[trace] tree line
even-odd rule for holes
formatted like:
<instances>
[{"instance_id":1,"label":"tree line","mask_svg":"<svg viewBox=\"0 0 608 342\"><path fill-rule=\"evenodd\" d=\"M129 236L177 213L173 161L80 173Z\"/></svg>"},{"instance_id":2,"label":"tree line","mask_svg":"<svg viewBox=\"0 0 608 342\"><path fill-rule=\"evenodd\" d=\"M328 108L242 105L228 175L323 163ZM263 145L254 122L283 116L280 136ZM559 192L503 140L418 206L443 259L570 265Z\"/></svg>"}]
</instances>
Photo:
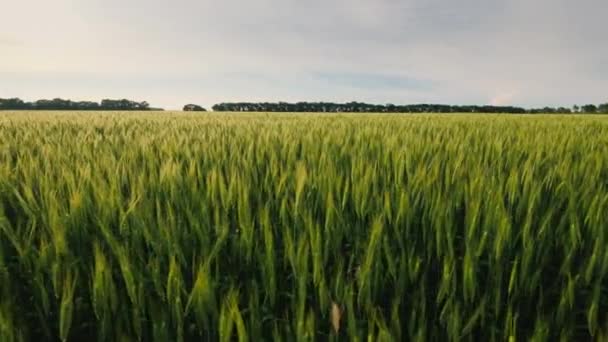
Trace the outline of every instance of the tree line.
<instances>
[{"instance_id":1,"label":"tree line","mask_svg":"<svg viewBox=\"0 0 608 342\"><path fill-rule=\"evenodd\" d=\"M506 113L521 114L530 113L534 114L539 113L557 113L561 114L580 113L589 113L593 114L597 113L608 114L608 103L599 105L585 105L580 107L576 105L572 108L561 107L527 108L512 106L470 105L417 104L405 105L399 105L389 104L383 105L358 102L341 103L323 102L300 102L294 103L280 102L276 103L264 102L255 103L249 102L217 103L211 108L215 111L252 112L348 112L397 113Z\"/></svg>"},{"instance_id":2,"label":"tree line","mask_svg":"<svg viewBox=\"0 0 608 342\"><path fill-rule=\"evenodd\" d=\"M0 99L0 110L80 110L84 111L93 110L109 110L132 111L140 111L163 110L160 108L154 108L150 107L149 103L145 101L139 102L126 99L104 99L100 102L84 101L75 101L58 98L50 100L43 99L32 102L27 102L18 98Z\"/></svg>"},{"instance_id":3,"label":"tree line","mask_svg":"<svg viewBox=\"0 0 608 342\"><path fill-rule=\"evenodd\" d=\"M266 102L260 103L238 102L236 103L222 103L212 106L213 111L262 112L356 112L365 113L363 112L383 113L448 113L455 112L504 113L526 113L525 109L517 107L505 106L457 106L451 105L429 104L399 105L389 104L383 105L358 102L341 103L323 102L305 102L289 103L285 102L271 103Z\"/></svg>"},{"instance_id":4,"label":"tree line","mask_svg":"<svg viewBox=\"0 0 608 342\"><path fill-rule=\"evenodd\" d=\"M363 113L369 112L374 113L505 113L522 114L529 113L533 114L544 113L569 114L574 113L608 114L608 103L598 105L590 104L580 106L576 105L571 108L559 107L527 108L512 106L468 105L420 104L399 105L389 104L372 104L360 102L337 103L331 102L299 102L295 103L281 102L231 102L217 104L212 107L212 111L223 112L292 112ZM105 99L100 102L84 101L74 101L57 98L50 100L39 100L32 102L27 102L18 98L0 99L0 110L83 110L149 111L156 110L164 110L160 108L152 108L147 101L138 102L126 99ZM183 111L207 111L203 107L193 104L188 104L183 107Z\"/></svg>"}]
</instances>

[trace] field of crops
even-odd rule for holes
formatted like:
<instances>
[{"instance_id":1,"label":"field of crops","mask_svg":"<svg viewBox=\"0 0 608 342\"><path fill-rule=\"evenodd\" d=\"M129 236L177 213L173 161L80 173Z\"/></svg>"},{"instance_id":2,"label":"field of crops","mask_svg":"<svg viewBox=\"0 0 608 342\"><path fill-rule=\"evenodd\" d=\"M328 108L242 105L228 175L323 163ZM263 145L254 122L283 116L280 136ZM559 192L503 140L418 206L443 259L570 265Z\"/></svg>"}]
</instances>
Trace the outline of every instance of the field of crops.
<instances>
[{"instance_id":1,"label":"field of crops","mask_svg":"<svg viewBox=\"0 0 608 342\"><path fill-rule=\"evenodd\" d=\"M445 341L576 341L608 339L608 118L597 116L430 115L347 115L120 113L4 113L0 113L0 341L214 341L348 340Z\"/></svg>"}]
</instances>

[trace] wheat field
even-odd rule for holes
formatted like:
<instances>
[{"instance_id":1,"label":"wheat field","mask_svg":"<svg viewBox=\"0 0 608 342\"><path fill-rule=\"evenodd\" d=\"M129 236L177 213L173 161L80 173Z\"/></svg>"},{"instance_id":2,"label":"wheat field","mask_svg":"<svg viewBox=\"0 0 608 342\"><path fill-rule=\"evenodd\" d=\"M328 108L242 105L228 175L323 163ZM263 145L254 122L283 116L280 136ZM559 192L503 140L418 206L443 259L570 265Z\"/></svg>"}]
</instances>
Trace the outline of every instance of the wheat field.
<instances>
[{"instance_id":1,"label":"wheat field","mask_svg":"<svg viewBox=\"0 0 608 342\"><path fill-rule=\"evenodd\" d=\"M604 340L608 335L608 119L600 116L452 115L244 114L0 112L0 341L308 341L312 340L395 341L545 341Z\"/></svg>"}]
</instances>

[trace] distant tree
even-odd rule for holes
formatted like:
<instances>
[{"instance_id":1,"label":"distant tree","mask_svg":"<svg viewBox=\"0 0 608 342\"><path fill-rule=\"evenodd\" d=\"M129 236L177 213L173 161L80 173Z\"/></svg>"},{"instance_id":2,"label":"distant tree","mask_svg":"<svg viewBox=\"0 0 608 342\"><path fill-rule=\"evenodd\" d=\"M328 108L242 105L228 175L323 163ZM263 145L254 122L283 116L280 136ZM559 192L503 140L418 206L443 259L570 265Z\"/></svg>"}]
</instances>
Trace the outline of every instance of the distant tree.
<instances>
[{"instance_id":1,"label":"distant tree","mask_svg":"<svg viewBox=\"0 0 608 342\"><path fill-rule=\"evenodd\" d=\"M100 105L96 102L86 101L82 101L73 103L74 104L74 108L76 108L79 110L99 110Z\"/></svg>"},{"instance_id":2,"label":"distant tree","mask_svg":"<svg viewBox=\"0 0 608 342\"><path fill-rule=\"evenodd\" d=\"M580 107L578 105L574 105L573 108L573 113L577 113L580 112Z\"/></svg>"},{"instance_id":3,"label":"distant tree","mask_svg":"<svg viewBox=\"0 0 608 342\"><path fill-rule=\"evenodd\" d=\"M542 109L542 112L551 114L552 113L556 113L556 110L553 108L547 106Z\"/></svg>"},{"instance_id":4,"label":"distant tree","mask_svg":"<svg viewBox=\"0 0 608 342\"><path fill-rule=\"evenodd\" d=\"M100 109L105 110L119 110L128 111L141 110L143 111L150 110L150 107L147 101L139 102L133 101L126 99L113 100L111 99L103 99L100 105Z\"/></svg>"},{"instance_id":5,"label":"distant tree","mask_svg":"<svg viewBox=\"0 0 608 342\"><path fill-rule=\"evenodd\" d=\"M149 110L150 106L148 102L144 101L137 103L137 109L140 110Z\"/></svg>"},{"instance_id":6,"label":"distant tree","mask_svg":"<svg viewBox=\"0 0 608 342\"><path fill-rule=\"evenodd\" d=\"M215 111L235 111L246 112L250 111L267 112L327 112L390 113L452 113L456 112L501 113L525 113L526 109L518 107L506 106L458 106L438 104L393 105L395 104L378 105L358 102L356 101L345 103L307 102L288 103L284 102L272 103L248 103L244 102L234 103L224 103L216 104L211 108Z\"/></svg>"},{"instance_id":7,"label":"distant tree","mask_svg":"<svg viewBox=\"0 0 608 342\"><path fill-rule=\"evenodd\" d=\"M77 109L72 101L58 98L54 98L56 99L48 100L43 99L37 101L33 103L33 109L42 110L62 110Z\"/></svg>"},{"instance_id":8,"label":"distant tree","mask_svg":"<svg viewBox=\"0 0 608 342\"><path fill-rule=\"evenodd\" d=\"M596 106L592 104L588 104L583 106L582 107L582 112L587 113L596 113L597 111L597 106Z\"/></svg>"},{"instance_id":9,"label":"distant tree","mask_svg":"<svg viewBox=\"0 0 608 342\"><path fill-rule=\"evenodd\" d=\"M11 98L9 99L0 99L0 109L9 110L15 110L30 109L30 104L25 102L18 98Z\"/></svg>"},{"instance_id":10,"label":"distant tree","mask_svg":"<svg viewBox=\"0 0 608 342\"><path fill-rule=\"evenodd\" d=\"M608 114L608 103L603 103L605 104L600 104L598 107L597 112L600 113L604 114Z\"/></svg>"},{"instance_id":11,"label":"distant tree","mask_svg":"<svg viewBox=\"0 0 608 342\"><path fill-rule=\"evenodd\" d=\"M183 111L199 111L203 112L207 110L201 106L194 104L188 104L183 107Z\"/></svg>"},{"instance_id":12,"label":"distant tree","mask_svg":"<svg viewBox=\"0 0 608 342\"><path fill-rule=\"evenodd\" d=\"M0 110L143 110L163 110L160 108L150 108L150 107L147 101L138 102L125 99L119 100L114 100L104 99L100 103L88 101L74 101L57 98L51 100L43 99L32 102L25 102L17 98L13 98L11 99L0 99Z\"/></svg>"}]
</instances>

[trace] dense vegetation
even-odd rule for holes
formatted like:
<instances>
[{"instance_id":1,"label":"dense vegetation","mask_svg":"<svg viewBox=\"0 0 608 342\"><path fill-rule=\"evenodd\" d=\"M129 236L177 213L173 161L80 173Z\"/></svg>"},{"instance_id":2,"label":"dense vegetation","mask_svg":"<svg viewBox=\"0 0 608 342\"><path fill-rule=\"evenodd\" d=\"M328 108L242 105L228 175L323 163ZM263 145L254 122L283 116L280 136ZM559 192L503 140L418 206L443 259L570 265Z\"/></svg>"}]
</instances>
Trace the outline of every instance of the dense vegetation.
<instances>
[{"instance_id":1,"label":"dense vegetation","mask_svg":"<svg viewBox=\"0 0 608 342\"><path fill-rule=\"evenodd\" d=\"M212 110L220 112L301 112L360 113L503 113L522 114L526 113L537 114L567 114L576 113L599 114L608 114L608 103L597 105L589 104L580 107L576 105L571 109L562 107L556 108L551 107L537 108L525 108L512 106L468 105L416 104L404 105L396 105L390 104L382 105L357 102L341 103L319 102L304 102L290 103L282 102L274 103L262 102L258 103L244 102L214 104ZM25 102L19 98L4 99L0 98L0 110L104 110L127 111L163 111L159 108L151 108L147 102L138 102L125 99L119 100L104 99L100 103L88 101L75 101L59 99L47 100L40 100L33 102ZM207 111L204 107L194 104L188 104L183 107L183 111Z\"/></svg>"},{"instance_id":2,"label":"dense vegetation","mask_svg":"<svg viewBox=\"0 0 608 342\"><path fill-rule=\"evenodd\" d=\"M76 101L66 100L58 98L50 100L38 100L34 102L26 102L17 98L4 99L0 98L0 110L76 110L91 111L106 110L129 111L144 111L151 110L158 111L163 109L157 108L151 108L146 101L140 102L124 99L115 100L105 99L99 103L90 101Z\"/></svg>"},{"instance_id":3,"label":"dense vegetation","mask_svg":"<svg viewBox=\"0 0 608 342\"><path fill-rule=\"evenodd\" d=\"M199 105L193 104L188 104L183 107L183 111L201 111L203 112L207 110L203 107Z\"/></svg>"},{"instance_id":4,"label":"dense vegetation","mask_svg":"<svg viewBox=\"0 0 608 342\"><path fill-rule=\"evenodd\" d=\"M422 341L606 340L608 324L608 120L600 116L332 115L284 115L72 113L56 114L0 113L0 341L73 340L126 341L237 340L373 340Z\"/></svg>"},{"instance_id":5,"label":"dense vegetation","mask_svg":"<svg viewBox=\"0 0 608 342\"><path fill-rule=\"evenodd\" d=\"M235 102L237 103L223 103L215 105L211 108L215 111L248 112L351 112L374 113L510 113L517 114L530 113L537 114L542 113L547 114L556 113L554 114L587 113L591 114L599 113L608 114L608 103L597 106L593 105L586 105L581 107L575 106L571 109L562 107L556 108L549 107L525 109L521 107L507 106L491 106L487 105L483 106L472 105L468 106L458 105L425 104L397 105L390 104L380 105L357 102L343 103L311 102L285 103L287 102L269 103L265 102L263 103Z\"/></svg>"}]
</instances>

